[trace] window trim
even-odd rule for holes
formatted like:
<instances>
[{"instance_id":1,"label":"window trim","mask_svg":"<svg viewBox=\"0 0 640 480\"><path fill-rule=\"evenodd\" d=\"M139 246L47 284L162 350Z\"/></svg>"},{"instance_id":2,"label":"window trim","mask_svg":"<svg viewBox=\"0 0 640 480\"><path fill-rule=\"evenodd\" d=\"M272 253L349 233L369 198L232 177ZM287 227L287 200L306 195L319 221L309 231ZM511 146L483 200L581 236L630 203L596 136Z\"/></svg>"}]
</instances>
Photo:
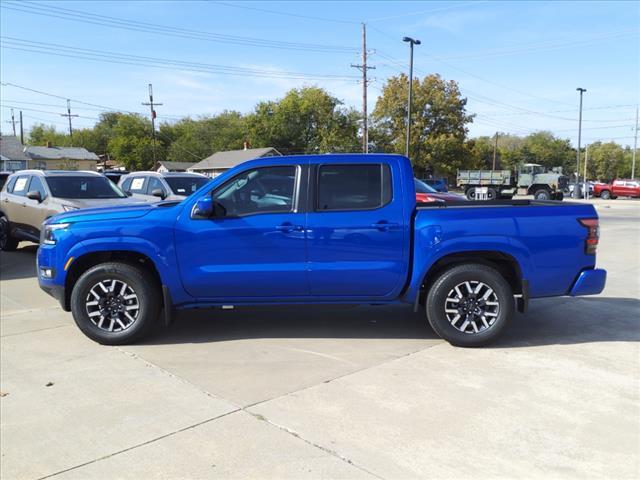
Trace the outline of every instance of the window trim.
<instances>
[{"instance_id":1,"label":"window trim","mask_svg":"<svg viewBox=\"0 0 640 480\"><path fill-rule=\"evenodd\" d=\"M373 211L381 209L392 203L394 198L393 179L393 170L391 165L385 162L375 163L322 163L316 165L315 182L314 181L312 212L317 213L347 212L364 211ZM385 166L388 170L390 185L390 196L388 201L376 207L351 208L339 209L319 209L320 177L321 168L326 166L350 166L355 167L378 166L381 168L381 180L384 181L382 170Z\"/></svg>"},{"instance_id":2,"label":"window trim","mask_svg":"<svg viewBox=\"0 0 640 480\"><path fill-rule=\"evenodd\" d=\"M292 208L288 211L263 211L239 215L227 216L219 218L214 218L218 220L243 218L253 216L269 214L289 214L300 213L300 194L301 188L302 166L299 164L289 164L279 165L266 165L247 169L240 172L214 188L206 194L212 197L222 188L238 176L254 170L269 168L286 167L294 167L295 174L293 195ZM197 204L197 199L191 210L190 217L193 220L210 220L213 218L200 217L194 214Z\"/></svg>"}]
</instances>

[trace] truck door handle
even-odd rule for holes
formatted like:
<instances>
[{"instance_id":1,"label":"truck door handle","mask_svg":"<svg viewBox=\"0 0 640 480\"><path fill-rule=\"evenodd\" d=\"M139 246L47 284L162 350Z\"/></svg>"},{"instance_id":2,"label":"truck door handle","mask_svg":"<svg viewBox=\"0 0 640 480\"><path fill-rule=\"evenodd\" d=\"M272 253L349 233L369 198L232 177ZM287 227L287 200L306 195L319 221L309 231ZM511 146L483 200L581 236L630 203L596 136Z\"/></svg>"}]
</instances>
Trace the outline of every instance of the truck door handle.
<instances>
[{"instance_id":1,"label":"truck door handle","mask_svg":"<svg viewBox=\"0 0 640 480\"><path fill-rule=\"evenodd\" d=\"M400 225L399 223L395 222L390 222L383 220L373 224L371 224L371 228L375 228L381 231L388 231L393 229L397 229Z\"/></svg>"},{"instance_id":2,"label":"truck door handle","mask_svg":"<svg viewBox=\"0 0 640 480\"><path fill-rule=\"evenodd\" d=\"M304 231L304 227L299 225L294 225L288 222L286 222L282 224L275 227L277 231L279 231L285 233L290 233L294 231L300 231L298 232Z\"/></svg>"}]
</instances>

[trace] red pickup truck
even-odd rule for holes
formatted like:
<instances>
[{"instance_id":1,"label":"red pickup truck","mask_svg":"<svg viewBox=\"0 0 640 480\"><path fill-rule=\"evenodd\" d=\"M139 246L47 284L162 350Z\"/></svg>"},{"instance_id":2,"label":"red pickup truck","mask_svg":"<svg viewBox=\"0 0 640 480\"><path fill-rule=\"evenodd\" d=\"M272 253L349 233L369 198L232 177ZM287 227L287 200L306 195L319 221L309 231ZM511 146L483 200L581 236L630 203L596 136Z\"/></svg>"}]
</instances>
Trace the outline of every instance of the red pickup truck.
<instances>
[{"instance_id":1,"label":"red pickup truck","mask_svg":"<svg viewBox=\"0 0 640 480\"><path fill-rule=\"evenodd\" d=\"M640 180L621 179L617 179L609 184L602 184L596 183L594 186L594 196L600 197L604 199L614 199L619 196L634 197L640 197Z\"/></svg>"}]
</instances>

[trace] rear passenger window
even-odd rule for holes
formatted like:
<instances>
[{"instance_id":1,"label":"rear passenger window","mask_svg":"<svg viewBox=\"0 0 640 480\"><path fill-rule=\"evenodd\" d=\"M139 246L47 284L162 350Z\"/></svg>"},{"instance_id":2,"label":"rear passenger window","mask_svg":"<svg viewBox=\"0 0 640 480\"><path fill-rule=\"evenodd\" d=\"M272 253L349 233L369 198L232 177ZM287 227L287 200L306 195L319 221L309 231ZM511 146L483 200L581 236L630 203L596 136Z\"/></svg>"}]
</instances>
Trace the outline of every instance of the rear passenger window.
<instances>
[{"instance_id":1,"label":"rear passenger window","mask_svg":"<svg viewBox=\"0 0 640 480\"><path fill-rule=\"evenodd\" d=\"M17 179L17 177L14 177L10 179L7 185L6 190L8 193L12 193L13 191L13 189Z\"/></svg>"},{"instance_id":2,"label":"rear passenger window","mask_svg":"<svg viewBox=\"0 0 640 480\"><path fill-rule=\"evenodd\" d=\"M18 176L13 186L12 193L15 195L26 196L29 180L29 176Z\"/></svg>"},{"instance_id":3,"label":"rear passenger window","mask_svg":"<svg viewBox=\"0 0 640 480\"><path fill-rule=\"evenodd\" d=\"M351 210L376 209L381 207L390 202L392 196L391 183L391 174L389 166L385 164L360 164L356 165L323 165L319 167L318 174L317 201L316 209L320 211Z\"/></svg>"},{"instance_id":4,"label":"rear passenger window","mask_svg":"<svg viewBox=\"0 0 640 480\"><path fill-rule=\"evenodd\" d=\"M138 194L145 194L145 177L134 177L132 180L130 187L130 192Z\"/></svg>"}]
</instances>

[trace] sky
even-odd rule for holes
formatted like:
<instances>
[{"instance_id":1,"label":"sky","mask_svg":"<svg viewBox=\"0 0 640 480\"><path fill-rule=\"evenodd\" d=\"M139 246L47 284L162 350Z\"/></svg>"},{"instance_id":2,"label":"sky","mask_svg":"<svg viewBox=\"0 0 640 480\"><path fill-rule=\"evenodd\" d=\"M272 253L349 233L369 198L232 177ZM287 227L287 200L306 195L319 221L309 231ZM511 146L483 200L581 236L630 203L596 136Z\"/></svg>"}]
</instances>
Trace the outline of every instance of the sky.
<instances>
[{"instance_id":1,"label":"sky","mask_svg":"<svg viewBox=\"0 0 640 480\"><path fill-rule=\"evenodd\" d=\"M362 88L359 71L350 66L361 62L362 22L366 23L370 71L368 111L372 111L387 77L408 71L409 48L401 39L406 35L422 41L415 49L414 75L422 77L434 73L457 82L468 101L467 112L477 114L469 128L470 136L493 135L496 131L522 135L545 129L577 145L579 95L575 88L584 87L582 144L610 140L632 146L636 111L640 98L640 2L417 1L288 1L34 1L0 0L0 29L3 43L0 52L0 128L3 134L11 134L11 108L23 111L25 131L36 123L52 124L62 131L67 128L66 99L71 99L74 128L93 126L101 110L114 109L148 114L148 84L152 82L159 121L174 122L184 116L212 115L227 110L250 112L258 101L278 99L291 87L322 86L349 107L362 108Z\"/></svg>"}]
</instances>

